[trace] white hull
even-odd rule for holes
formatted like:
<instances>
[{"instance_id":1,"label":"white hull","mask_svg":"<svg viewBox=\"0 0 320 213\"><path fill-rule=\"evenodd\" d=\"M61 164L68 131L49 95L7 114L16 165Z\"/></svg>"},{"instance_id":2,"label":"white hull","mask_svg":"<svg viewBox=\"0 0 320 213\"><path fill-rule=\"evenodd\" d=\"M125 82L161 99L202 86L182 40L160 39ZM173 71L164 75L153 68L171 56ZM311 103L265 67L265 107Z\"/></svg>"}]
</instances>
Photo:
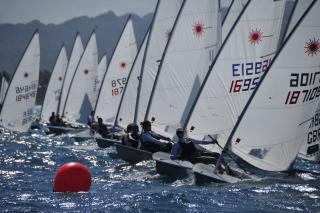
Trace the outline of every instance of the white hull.
<instances>
[{"instance_id":1,"label":"white hull","mask_svg":"<svg viewBox=\"0 0 320 213\"><path fill-rule=\"evenodd\" d=\"M252 176L249 176L241 177L241 173L235 170L237 169L233 168L232 169L232 170L235 175L236 176L233 176L226 174L226 172L221 173L217 172L216 174L214 173L215 167L214 165L211 165L199 163L194 165L192 169L195 176L195 183L199 185L205 183L211 182L220 183L235 183L243 181L253 180L257 180L257 178Z\"/></svg>"}]
</instances>

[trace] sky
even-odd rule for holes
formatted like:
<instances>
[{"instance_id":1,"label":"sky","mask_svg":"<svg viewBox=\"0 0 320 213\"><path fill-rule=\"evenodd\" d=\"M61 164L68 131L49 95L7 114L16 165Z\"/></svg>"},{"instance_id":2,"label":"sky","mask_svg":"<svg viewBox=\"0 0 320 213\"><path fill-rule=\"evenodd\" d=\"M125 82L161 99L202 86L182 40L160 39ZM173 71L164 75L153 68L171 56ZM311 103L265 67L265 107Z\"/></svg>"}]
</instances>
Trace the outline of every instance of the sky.
<instances>
[{"instance_id":1,"label":"sky","mask_svg":"<svg viewBox=\"0 0 320 213\"><path fill-rule=\"evenodd\" d=\"M46 24L52 23L55 24L59 24L74 17L83 16L95 17L96 16L109 11L113 11L117 15L122 15L128 13L132 13L143 16L154 11L157 1L158 0L0 0L0 23L26 23L36 19Z\"/></svg>"},{"instance_id":2,"label":"sky","mask_svg":"<svg viewBox=\"0 0 320 213\"><path fill-rule=\"evenodd\" d=\"M94 17L112 10L116 15L122 15L128 13L133 13L142 17L143 16L149 13L153 13L157 2L157 0L0 0L0 23L27 23L36 19L45 24L59 24L72 18L85 15L85 16ZM225 6L229 4L231 0L221 0L222 6Z\"/></svg>"}]
</instances>

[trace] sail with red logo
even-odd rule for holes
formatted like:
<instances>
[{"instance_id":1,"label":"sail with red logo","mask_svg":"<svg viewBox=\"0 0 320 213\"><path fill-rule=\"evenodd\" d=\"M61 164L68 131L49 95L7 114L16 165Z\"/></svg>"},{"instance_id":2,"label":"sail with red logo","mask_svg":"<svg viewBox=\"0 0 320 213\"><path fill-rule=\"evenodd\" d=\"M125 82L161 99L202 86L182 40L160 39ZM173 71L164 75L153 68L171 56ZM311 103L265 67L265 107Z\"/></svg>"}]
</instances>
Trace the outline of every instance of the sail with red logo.
<instances>
[{"instance_id":1,"label":"sail with red logo","mask_svg":"<svg viewBox=\"0 0 320 213\"><path fill-rule=\"evenodd\" d=\"M42 121L48 123L50 117L53 111L56 115L58 112L58 106L60 99L62 86L68 62L66 51L64 45L62 45L51 75L47 88L44 100L41 111L40 117Z\"/></svg>"},{"instance_id":2,"label":"sail with red logo","mask_svg":"<svg viewBox=\"0 0 320 213\"><path fill-rule=\"evenodd\" d=\"M33 116L33 109L35 105L36 98L38 86L40 66L40 53L39 34L37 29L33 35L24 52L21 59L18 64L15 72L10 83L5 96L1 110L0 117L0 125L3 127L13 131L23 132L28 130L32 122Z\"/></svg>"}]
</instances>

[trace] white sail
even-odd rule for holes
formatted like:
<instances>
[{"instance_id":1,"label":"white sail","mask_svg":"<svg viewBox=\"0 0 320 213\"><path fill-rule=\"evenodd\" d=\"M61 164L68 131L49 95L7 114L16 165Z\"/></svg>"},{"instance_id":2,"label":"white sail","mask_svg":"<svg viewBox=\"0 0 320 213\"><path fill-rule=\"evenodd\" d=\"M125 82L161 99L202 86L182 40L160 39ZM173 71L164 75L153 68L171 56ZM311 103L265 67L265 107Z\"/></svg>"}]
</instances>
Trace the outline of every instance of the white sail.
<instances>
[{"instance_id":1,"label":"white sail","mask_svg":"<svg viewBox=\"0 0 320 213\"><path fill-rule=\"evenodd\" d=\"M63 84L61 94L60 100L59 104L58 109L60 115L63 115L63 111L64 109L67 96L71 83L73 77L80 59L83 52L84 51L82 42L81 41L80 35L77 33L73 46L73 47L69 60L65 76L63 80Z\"/></svg>"},{"instance_id":2,"label":"white sail","mask_svg":"<svg viewBox=\"0 0 320 213\"><path fill-rule=\"evenodd\" d=\"M120 105L118 110L119 110L116 122L116 126L117 125L125 129L127 125L134 122L134 118L136 102L138 91L139 82L141 70L142 63L145 51L149 33L147 33L139 50L131 70L130 74L129 74L125 89L123 94L122 101Z\"/></svg>"},{"instance_id":3,"label":"white sail","mask_svg":"<svg viewBox=\"0 0 320 213\"><path fill-rule=\"evenodd\" d=\"M52 112L58 113L58 105L60 100L61 90L68 62L66 51L64 46L62 46L53 69L47 88L46 93L42 107L41 115L40 117L42 121L47 122L48 122Z\"/></svg>"},{"instance_id":4,"label":"white sail","mask_svg":"<svg viewBox=\"0 0 320 213\"><path fill-rule=\"evenodd\" d=\"M217 46L219 11L219 0L187 0L182 6L181 11L178 17L173 30L158 72L154 88L154 92L151 98L151 102L149 106L149 114L148 119L153 120L158 130L169 132L169 134L174 134L177 127L182 126L185 121L185 117L189 114L191 104L193 103L210 65L214 58L217 50Z\"/></svg>"},{"instance_id":5,"label":"white sail","mask_svg":"<svg viewBox=\"0 0 320 213\"><path fill-rule=\"evenodd\" d=\"M230 142L231 151L254 166L264 170L273 171L285 171L291 168L302 143L306 140L308 133L311 124L318 126L318 120L315 119L310 123L319 104L320 72L319 73L320 59L320 26L319 22L320 18L320 1L314 1L312 7L297 25L292 34L279 52L270 68L249 103Z\"/></svg>"},{"instance_id":6,"label":"white sail","mask_svg":"<svg viewBox=\"0 0 320 213\"><path fill-rule=\"evenodd\" d=\"M3 102L5 97L6 92L8 87L8 83L5 78L6 77L2 77L1 83L0 96L0 104L1 106Z\"/></svg>"},{"instance_id":7,"label":"white sail","mask_svg":"<svg viewBox=\"0 0 320 213\"><path fill-rule=\"evenodd\" d=\"M222 40L224 40L228 34L234 24L240 13L246 4L248 0L232 0L232 1L228 10L225 18L222 23Z\"/></svg>"},{"instance_id":8,"label":"white sail","mask_svg":"<svg viewBox=\"0 0 320 213\"><path fill-rule=\"evenodd\" d=\"M19 63L11 81L4 100L0 115L0 120L1 126L11 130L16 131L22 132L28 130L31 124L32 120L33 108L35 105L39 78L40 62L40 53L39 34L37 30L33 36L24 53Z\"/></svg>"},{"instance_id":9,"label":"white sail","mask_svg":"<svg viewBox=\"0 0 320 213\"><path fill-rule=\"evenodd\" d=\"M238 21L225 40L208 75L205 83L196 103L192 114L187 124L191 131L189 136L200 138L206 135L213 134L218 135L218 140L223 147L228 137L239 116L253 91L258 83L260 78L270 64L278 45L279 38L284 9L284 1L272 1L256 0L254 1L249 1L239 17Z\"/></svg>"},{"instance_id":10,"label":"white sail","mask_svg":"<svg viewBox=\"0 0 320 213\"><path fill-rule=\"evenodd\" d=\"M288 37L288 36L292 30L306 10L310 5L312 2L312 0L295 0L297 1L292 15L289 23L288 26L286 34L286 37Z\"/></svg>"},{"instance_id":11,"label":"white sail","mask_svg":"<svg viewBox=\"0 0 320 213\"><path fill-rule=\"evenodd\" d=\"M147 44L147 49L145 55L145 62L142 67L141 76L140 90L137 115L137 121L143 121L144 119L148 104L154 82L157 73L161 58L169 37L175 20L182 3L182 0L160 0L158 2L156 11L154 16L153 25L149 36L149 40Z\"/></svg>"},{"instance_id":12,"label":"white sail","mask_svg":"<svg viewBox=\"0 0 320 213\"><path fill-rule=\"evenodd\" d=\"M97 70L97 75L95 79L95 84L94 91L96 94L95 100L94 102L95 104L99 93L100 88L102 84L103 77L106 71L107 67L107 57L105 54L101 59L98 65Z\"/></svg>"},{"instance_id":13,"label":"white sail","mask_svg":"<svg viewBox=\"0 0 320 213\"><path fill-rule=\"evenodd\" d=\"M86 123L88 117L95 106L96 94L94 91L95 85L95 81L97 74L98 60L98 56L96 38L95 32L93 31L78 64L70 86L65 105L64 113L63 114L68 122L77 122Z\"/></svg>"},{"instance_id":14,"label":"white sail","mask_svg":"<svg viewBox=\"0 0 320 213\"><path fill-rule=\"evenodd\" d=\"M313 116L310 120L307 134L301 147L298 156L301 158L311 161L315 161L319 162L320 160L320 136L317 131L320 131L320 121L319 123L320 115L320 104Z\"/></svg>"},{"instance_id":15,"label":"white sail","mask_svg":"<svg viewBox=\"0 0 320 213\"><path fill-rule=\"evenodd\" d=\"M136 39L135 38L132 22L130 16L127 21L124 29L112 56L105 75L103 81L100 92L98 97L97 104L95 110L95 116L99 116L105 121L113 124L115 119L122 93L127 81L128 74L131 69L134 59L137 53Z\"/></svg>"}]
</instances>

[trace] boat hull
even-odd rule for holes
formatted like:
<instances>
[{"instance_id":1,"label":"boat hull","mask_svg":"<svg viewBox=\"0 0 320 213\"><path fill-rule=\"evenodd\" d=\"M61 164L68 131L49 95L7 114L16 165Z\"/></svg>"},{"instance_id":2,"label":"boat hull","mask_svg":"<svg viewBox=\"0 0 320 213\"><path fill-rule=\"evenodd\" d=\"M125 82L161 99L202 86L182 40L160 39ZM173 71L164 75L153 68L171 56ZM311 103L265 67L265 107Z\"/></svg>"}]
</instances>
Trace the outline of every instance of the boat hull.
<instances>
[{"instance_id":1,"label":"boat hull","mask_svg":"<svg viewBox=\"0 0 320 213\"><path fill-rule=\"evenodd\" d=\"M187 175L191 172L193 165L193 164L187 161L177 160L172 160L170 159L170 155L169 153L161 152L157 152L152 155L153 160L157 161L156 162L156 169L157 173L161 175L176 176Z\"/></svg>"},{"instance_id":2,"label":"boat hull","mask_svg":"<svg viewBox=\"0 0 320 213\"><path fill-rule=\"evenodd\" d=\"M53 126L47 126L47 127L49 130L50 131L46 133L49 134L61 134L72 133L76 133L80 132L84 130L84 128L75 128L69 127Z\"/></svg>"},{"instance_id":3,"label":"boat hull","mask_svg":"<svg viewBox=\"0 0 320 213\"><path fill-rule=\"evenodd\" d=\"M125 145L117 143L115 143L116 149L119 156L119 157L125 161L133 164L141 162L141 161L150 160L152 159L152 153L141 149L139 149Z\"/></svg>"},{"instance_id":4,"label":"boat hull","mask_svg":"<svg viewBox=\"0 0 320 213\"><path fill-rule=\"evenodd\" d=\"M194 174L195 178L195 183L198 185L200 185L212 182L219 183L236 183L242 181L243 181L243 179L233 176L226 174L226 172L223 172L222 174L218 172L216 173L214 172L215 168L215 166L211 164L211 165L200 163L198 163L193 166L192 170Z\"/></svg>"}]
</instances>

